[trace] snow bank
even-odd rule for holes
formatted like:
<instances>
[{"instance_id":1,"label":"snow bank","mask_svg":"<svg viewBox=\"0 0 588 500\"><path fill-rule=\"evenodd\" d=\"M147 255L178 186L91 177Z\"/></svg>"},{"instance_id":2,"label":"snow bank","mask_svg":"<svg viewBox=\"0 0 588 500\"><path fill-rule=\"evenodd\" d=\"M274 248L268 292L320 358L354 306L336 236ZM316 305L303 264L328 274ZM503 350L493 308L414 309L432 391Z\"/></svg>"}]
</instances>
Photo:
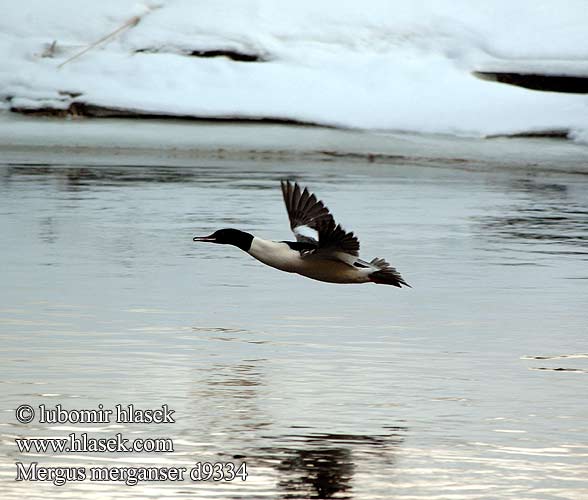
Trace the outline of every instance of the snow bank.
<instances>
[{"instance_id":1,"label":"snow bank","mask_svg":"<svg viewBox=\"0 0 588 500\"><path fill-rule=\"evenodd\" d=\"M395 2L387 0L349 1L191 0L151 2L62 0L58 1L24 0L0 18L0 107L65 109L74 101L147 113L201 117L276 118L344 127L478 136L548 131L570 131L578 138L588 127L588 96L539 92L476 79L471 72L511 69L588 75L588 12L583 1L495 1L482 3L460 0ZM58 65L91 43L120 27L134 16L141 16L141 23L58 69ZM252 62L234 61L227 57L194 57L211 52L246 54Z\"/></svg>"}]
</instances>

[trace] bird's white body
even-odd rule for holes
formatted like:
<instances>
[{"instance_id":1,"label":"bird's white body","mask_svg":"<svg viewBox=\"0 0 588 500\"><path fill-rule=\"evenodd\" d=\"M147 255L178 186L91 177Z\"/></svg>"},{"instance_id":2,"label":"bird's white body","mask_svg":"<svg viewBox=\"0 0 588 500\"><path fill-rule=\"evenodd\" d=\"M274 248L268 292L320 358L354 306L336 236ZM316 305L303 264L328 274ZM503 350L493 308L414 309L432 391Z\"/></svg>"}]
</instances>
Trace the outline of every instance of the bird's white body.
<instances>
[{"instance_id":1,"label":"bird's white body","mask_svg":"<svg viewBox=\"0 0 588 500\"><path fill-rule=\"evenodd\" d=\"M346 254L333 253L329 257L317 255L302 256L300 252L291 248L287 243L267 240L254 236L248 253L256 259L267 265L286 272L295 273L315 280L334 283L365 283L371 281L368 275L378 269L368 263L352 257ZM354 261L360 262L363 267L359 268L353 266Z\"/></svg>"}]
</instances>

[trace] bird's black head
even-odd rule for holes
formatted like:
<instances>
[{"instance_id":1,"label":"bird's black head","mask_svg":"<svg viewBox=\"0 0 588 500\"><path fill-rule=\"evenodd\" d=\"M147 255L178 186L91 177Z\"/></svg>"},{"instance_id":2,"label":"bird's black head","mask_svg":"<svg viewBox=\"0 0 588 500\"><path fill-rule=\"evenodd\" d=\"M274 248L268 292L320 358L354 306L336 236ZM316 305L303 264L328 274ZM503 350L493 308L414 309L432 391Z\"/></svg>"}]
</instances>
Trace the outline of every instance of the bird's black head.
<instances>
[{"instance_id":1,"label":"bird's black head","mask_svg":"<svg viewBox=\"0 0 588 500\"><path fill-rule=\"evenodd\" d=\"M220 244L228 244L233 245L245 251L249 251L253 237L251 234L235 229L230 228L218 230L209 236L203 237L194 237L192 241L200 242L208 242Z\"/></svg>"}]
</instances>

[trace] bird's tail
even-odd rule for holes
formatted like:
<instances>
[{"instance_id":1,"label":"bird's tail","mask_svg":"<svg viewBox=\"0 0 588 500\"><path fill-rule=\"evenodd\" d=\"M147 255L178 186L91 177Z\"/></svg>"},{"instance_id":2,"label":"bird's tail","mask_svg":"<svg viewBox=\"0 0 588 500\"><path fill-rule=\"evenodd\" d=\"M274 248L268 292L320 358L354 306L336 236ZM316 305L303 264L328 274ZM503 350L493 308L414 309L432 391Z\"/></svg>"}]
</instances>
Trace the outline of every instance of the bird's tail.
<instances>
[{"instance_id":1,"label":"bird's tail","mask_svg":"<svg viewBox=\"0 0 588 500\"><path fill-rule=\"evenodd\" d=\"M369 276L370 280L375 283L392 285L401 288L402 286L411 287L408 283L406 283L398 271L382 258L375 258L369 263L379 270L372 272Z\"/></svg>"}]
</instances>

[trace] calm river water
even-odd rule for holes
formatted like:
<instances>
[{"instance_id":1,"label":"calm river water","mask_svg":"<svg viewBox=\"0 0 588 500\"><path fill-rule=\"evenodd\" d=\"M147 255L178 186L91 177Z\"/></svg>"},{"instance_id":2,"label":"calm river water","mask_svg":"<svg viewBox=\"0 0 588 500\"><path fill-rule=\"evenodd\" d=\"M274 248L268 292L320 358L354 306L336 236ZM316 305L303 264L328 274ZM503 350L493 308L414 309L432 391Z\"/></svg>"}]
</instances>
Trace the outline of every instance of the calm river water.
<instances>
[{"instance_id":1,"label":"calm river water","mask_svg":"<svg viewBox=\"0 0 588 500\"><path fill-rule=\"evenodd\" d=\"M153 498L548 499L588 499L588 176L564 172L543 174L523 169L498 171L397 164L321 162L198 162L192 167L119 167L115 157L100 166L0 166L0 339L1 435L0 472L2 499L93 498ZM408 289L371 285L329 285L268 269L234 247L192 243L192 237L230 226L278 240L291 239L278 182L286 177L311 187L345 228L355 231L362 243L362 258L386 257L414 288ZM139 482L136 486L86 480L56 486L50 482L16 482L16 463L85 468L194 467L195 462L247 462L248 480ZM118 404L144 409L170 406L175 424L107 423L67 424L17 423L14 409L21 404L78 409L114 408ZM15 438L66 437L72 432L93 437L171 438L175 451L148 453L20 452Z\"/></svg>"}]
</instances>

